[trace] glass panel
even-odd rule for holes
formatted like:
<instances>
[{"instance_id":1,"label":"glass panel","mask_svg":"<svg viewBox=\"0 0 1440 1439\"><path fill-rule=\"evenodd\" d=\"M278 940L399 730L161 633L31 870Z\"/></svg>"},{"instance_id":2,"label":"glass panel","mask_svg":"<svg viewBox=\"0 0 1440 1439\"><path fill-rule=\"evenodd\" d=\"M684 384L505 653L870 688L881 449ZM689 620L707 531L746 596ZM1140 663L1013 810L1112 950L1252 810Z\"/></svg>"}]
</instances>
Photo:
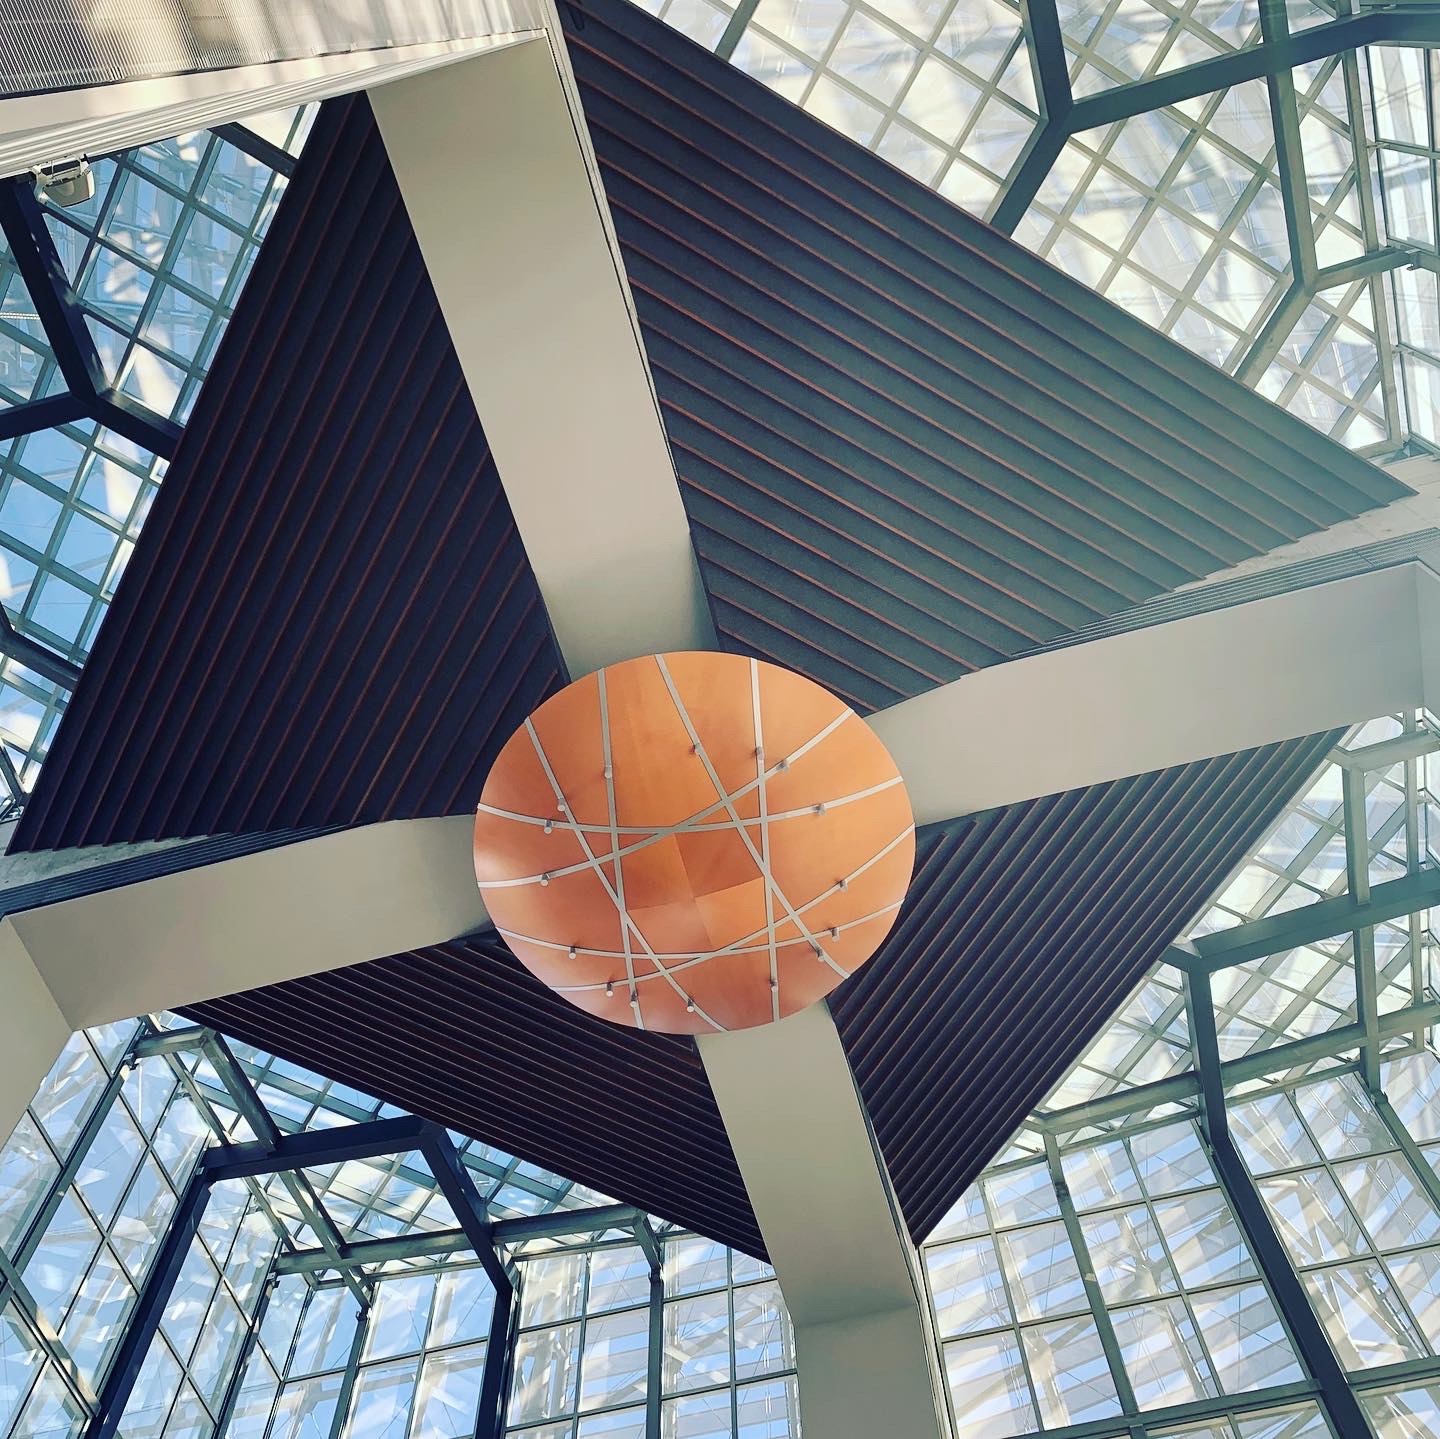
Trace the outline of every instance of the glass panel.
<instances>
[{"instance_id":1,"label":"glass panel","mask_svg":"<svg viewBox=\"0 0 1440 1439\"><path fill-rule=\"evenodd\" d=\"M512 1424L536 1421L573 1410L579 1353L579 1325L567 1324L558 1328L522 1333L516 1345L509 1417Z\"/></svg>"},{"instance_id":2,"label":"glass panel","mask_svg":"<svg viewBox=\"0 0 1440 1439\"><path fill-rule=\"evenodd\" d=\"M989 1329L1010 1322L1010 1311L994 1242L988 1238L928 1248L925 1258L940 1334L946 1338Z\"/></svg>"},{"instance_id":3,"label":"glass panel","mask_svg":"<svg viewBox=\"0 0 1440 1439\"><path fill-rule=\"evenodd\" d=\"M1049 1428L1113 1416L1119 1412L1119 1404L1098 1333L1089 1318L1036 1326L1021 1333L1028 1366L1037 1392L1041 1421Z\"/></svg>"},{"instance_id":4,"label":"glass panel","mask_svg":"<svg viewBox=\"0 0 1440 1439\"><path fill-rule=\"evenodd\" d=\"M1403 1310L1402 1303L1381 1266L1373 1261L1323 1269L1303 1276L1311 1298L1324 1320L1333 1345L1346 1368L1351 1369L1401 1362L1424 1354L1424 1345Z\"/></svg>"},{"instance_id":5,"label":"glass panel","mask_svg":"<svg viewBox=\"0 0 1440 1439\"><path fill-rule=\"evenodd\" d=\"M421 1370L415 1393L415 1414L410 1439L452 1439L473 1434L480 1399L486 1353L485 1344L476 1344L428 1355Z\"/></svg>"},{"instance_id":6,"label":"glass panel","mask_svg":"<svg viewBox=\"0 0 1440 1439\"><path fill-rule=\"evenodd\" d=\"M638 1309L590 1319L586 1324L584 1354L581 1373L580 1407L587 1410L641 1400L645 1397L649 1339L649 1309Z\"/></svg>"},{"instance_id":7,"label":"glass panel","mask_svg":"<svg viewBox=\"0 0 1440 1439\"><path fill-rule=\"evenodd\" d=\"M668 1302L664 1308L665 1356L663 1382L667 1393L730 1382L729 1295L722 1292Z\"/></svg>"},{"instance_id":8,"label":"glass panel","mask_svg":"<svg viewBox=\"0 0 1440 1439\"><path fill-rule=\"evenodd\" d=\"M1010 1436L1026 1434L1039 1426L1018 1343L1010 1331L981 1338L951 1342L943 1348L945 1367L957 1429L957 1439L986 1439L990 1436Z\"/></svg>"},{"instance_id":9,"label":"glass panel","mask_svg":"<svg viewBox=\"0 0 1440 1439\"><path fill-rule=\"evenodd\" d=\"M1063 1223L1052 1223L1003 1234L999 1240L1001 1257L1021 1322L1083 1309L1087 1306L1083 1285Z\"/></svg>"}]
</instances>

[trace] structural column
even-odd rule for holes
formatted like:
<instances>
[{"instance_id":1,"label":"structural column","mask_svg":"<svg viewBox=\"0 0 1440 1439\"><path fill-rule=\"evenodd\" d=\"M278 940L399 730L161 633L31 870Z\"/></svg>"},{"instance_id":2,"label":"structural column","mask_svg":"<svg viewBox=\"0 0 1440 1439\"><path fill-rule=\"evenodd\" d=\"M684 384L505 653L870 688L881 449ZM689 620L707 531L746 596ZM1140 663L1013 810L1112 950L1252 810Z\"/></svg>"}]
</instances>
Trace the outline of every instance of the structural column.
<instances>
[{"instance_id":1,"label":"structural column","mask_svg":"<svg viewBox=\"0 0 1440 1439\"><path fill-rule=\"evenodd\" d=\"M822 1003L771 1026L703 1036L697 1041L794 1325L802 1413L806 1430L833 1439L934 1439L949 1433L933 1325L919 1267L831 1016Z\"/></svg>"}]
</instances>

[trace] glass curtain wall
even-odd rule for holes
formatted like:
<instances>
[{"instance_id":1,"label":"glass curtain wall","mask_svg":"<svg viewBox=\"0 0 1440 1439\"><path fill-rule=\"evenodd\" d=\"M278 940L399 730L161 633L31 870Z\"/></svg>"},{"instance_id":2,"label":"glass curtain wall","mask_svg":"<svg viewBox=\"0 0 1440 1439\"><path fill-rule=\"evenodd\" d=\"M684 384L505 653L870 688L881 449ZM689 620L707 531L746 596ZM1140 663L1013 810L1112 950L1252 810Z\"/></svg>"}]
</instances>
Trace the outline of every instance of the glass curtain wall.
<instances>
[{"instance_id":1,"label":"glass curtain wall","mask_svg":"<svg viewBox=\"0 0 1440 1439\"><path fill-rule=\"evenodd\" d=\"M95 197L81 205L63 209L42 198L36 216L42 242L52 249L71 292L63 298L95 352L101 377L151 422L184 425L313 121L314 107L259 116L248 125L186 135L94 160ZM0 445L0 602L15 629L76 665L84 662L166 472L166 457L90 418L54 424L39 403L66 394L65 378L8 239L0 239L0 410L13 425ZM68 698L69 688L10 659L0 664L0 739L15 774L3 776L19 802L32 785ZM34 423L26 425L26 404L36 404Z\"/></svg>"},{"instance_id":2,"label":"glass curtain wall","mask_svg":"<svg viewBox=\"0 0 1440 1439\"><path fill-rule=\"evenodd\" d=\"M1440 896L1434 790L1440 775L1440 729L1426 713L1382 718L1351 733L1207 909L923 1246L958 1439L1042 1433L1099 1439L1319 1439L1369 1433L1380 1439L1415 1439L1440 1433L1440 1059L1434 1046L1440 1014L1430 907Z\"/></svg>"},{"instance_id":3,"label":"glass curtain wall","mask_svg":"<svg viewBox=\"0 0 1440 1439\"><path fill-rule=\"evenodd\" d=\"M952 202L995 225L1064 270L1321 430L1366 454L1440 445L1440 336L1437 161L1440 139L1434 95L1440 26L1433 4L1379 6L1358 0L963 0L638 0L652 13ZM1354 25L1357 13L1394 10L1384 34Z\"/></svg>"},{"instance_id":4,"label":"glass curtain wall","mask_svg":"<svg viewBox=\"0 0 1440 1439\"><path fill-rule=\"evenodd\" d=\"M769 1268L476 1141L417 1122L367 1096L266 1054L163 1016L74 1035L0 1154L0 1435L37 1439L443 1439L502 1434L555 1439L789 1439L800 1434L790 1323Z\"/></svg>"}]
</instances>

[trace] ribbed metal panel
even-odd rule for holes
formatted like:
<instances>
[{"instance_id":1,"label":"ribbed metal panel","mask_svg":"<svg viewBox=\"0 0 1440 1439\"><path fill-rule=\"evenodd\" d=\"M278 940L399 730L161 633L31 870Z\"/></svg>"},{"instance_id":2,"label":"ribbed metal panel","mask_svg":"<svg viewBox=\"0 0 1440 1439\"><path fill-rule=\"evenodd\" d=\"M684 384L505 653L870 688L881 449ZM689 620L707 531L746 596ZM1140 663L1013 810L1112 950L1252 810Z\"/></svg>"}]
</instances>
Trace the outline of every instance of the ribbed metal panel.
<instances>
[{"instance_id":1,"label":"ribbed metal panel","mask_svg":"<svg viewBox=\"0 0 1440 1439\"><path fill-rule=\"evenodd\" d=\"M574 68L622 246L719 631L729 646L778 661L820 680L862 711L885 705L1408 492L1406 488L1182 349L622 0L585 0L565 9Z\"/></svg>"},{"instance_id":2,"label":"ribbed metal panel","mask_svg":"<svg viewBox=\"0 0 1440 1439\"><path fill-rule=\"evenodd\" d=\"M883 951L838 990L831 1005L912 1234L922 1240L1116 1011L1182 928L1202 908L1341 736L1333 732L1041 799L921 831L915 880L905 908Z\"/></svg>"},{"instance_id":3,"label":"ribbed metal panel","mask_svg":"<svg viewBox=\"0 0 1440 1439\"><path fill-rule=\"evenodd\" d=\"M532 0L282 0L109 0L102 8L79 0L0 0L0 96L193 73L197 71L479 36L543 25L542 8Z\"/></svg>"},{"instance_id":4,"label":"ribbed metal panel","mask_svg":"<svg viewBox=\"0 0 1440 1439\"><path fill-rule=\"evenodd\" d=\"M726 1134L693 1042L611 1026L558 999L515 960L497 939L481 938L377 961L241 994L185 1010L186 1015L596 1188L758 1256L765 1252Z\"/></svg>"},{"instance_id":5,"label":"ribbed metal panel","mask_svg":"<svg viewBox=\"0 0 1440 1439\"><path fill-rule=\"evenodd\" d=\"M361 99L323 111L232 322L12 845L15 850L349 823L457 812L474 805L497 748L562 678L547 617L370 114Z\"/></svg>"}]
</instances>

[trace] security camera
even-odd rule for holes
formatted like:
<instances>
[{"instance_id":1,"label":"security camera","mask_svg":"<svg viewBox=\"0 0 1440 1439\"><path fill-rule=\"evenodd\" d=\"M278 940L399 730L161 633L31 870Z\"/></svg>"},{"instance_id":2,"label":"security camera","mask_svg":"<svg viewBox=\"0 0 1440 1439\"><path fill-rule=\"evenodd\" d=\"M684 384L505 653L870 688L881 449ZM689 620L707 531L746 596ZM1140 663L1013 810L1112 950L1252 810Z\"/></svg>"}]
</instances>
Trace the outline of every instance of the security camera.
<instances>
[{"instance_id":1,"label":"security camera","mask_svg":"<svg viewBox=\"0 0 1440 1439\"><path fill-rule=\"evenodd\" d=\"M37 190L46 198L59 207L68 208L83 204L92 199L95 193L95 179L87 160L82 157L36 168L34 173Z\"/></svg>"}]
</instances>

